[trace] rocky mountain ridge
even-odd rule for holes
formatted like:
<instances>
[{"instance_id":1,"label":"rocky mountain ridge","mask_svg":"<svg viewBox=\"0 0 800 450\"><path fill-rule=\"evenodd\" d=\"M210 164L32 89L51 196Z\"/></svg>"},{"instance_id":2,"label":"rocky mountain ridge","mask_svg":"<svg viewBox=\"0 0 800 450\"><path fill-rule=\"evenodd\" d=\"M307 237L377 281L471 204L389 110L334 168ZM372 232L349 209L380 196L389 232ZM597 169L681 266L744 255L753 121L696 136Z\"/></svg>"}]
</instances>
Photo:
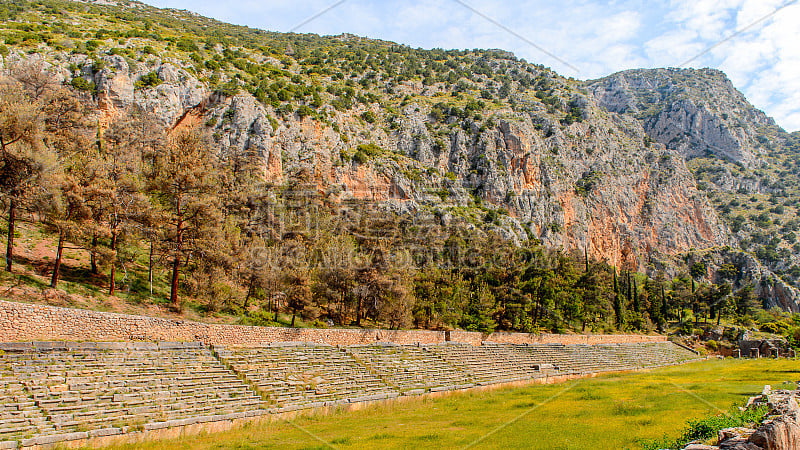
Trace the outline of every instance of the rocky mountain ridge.
<instances>
[{"instance_id":1,"label":"rocky mountain ridge","mask_svg":"<svg viewBox=\"0 0 800 450\"><path fill-rule=\"evenodd\" d=\"M698 181L698 186L704 190L731 229L734 240L747 252L736 257L738 266L750 267L749 271L762 272L754 276L763 290L771 292L763 297L779 300L770 304L785 307L796 298L798 252L800 246L796 242L798 197L797 189L799 154L795 134L787 133L761 111L754 108L721 71L709 69L690 71L677 69L626 70L599 80L587 82L587 87L601 106L609 110L636 117L652 140L661 143L683 155ZM704 261L711 267L719 268L719 257Z\"/></svg>"}]
</instances>

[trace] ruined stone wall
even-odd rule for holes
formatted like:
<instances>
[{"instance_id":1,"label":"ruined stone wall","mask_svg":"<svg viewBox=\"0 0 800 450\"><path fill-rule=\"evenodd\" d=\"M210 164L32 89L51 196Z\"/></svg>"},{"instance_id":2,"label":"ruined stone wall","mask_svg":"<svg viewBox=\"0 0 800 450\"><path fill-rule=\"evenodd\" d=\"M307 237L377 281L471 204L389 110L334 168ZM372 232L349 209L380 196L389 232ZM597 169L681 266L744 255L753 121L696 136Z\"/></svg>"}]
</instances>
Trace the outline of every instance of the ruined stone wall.
<instances>
[{"instance_id":1,"label":"ruined stone wall","mask_svg":"<svg viewBox=\"0 0 800 450\"><path fill-rule=\"evenodd\" d=\"M494 333L487 336L477 332L456 331L345 329L309 329L270 327L260 327L214 324L55 307L45 305L10 302L0 300L0 342L47 341L200 341L206 344L228 346L257 346L277 342L301 341L332 345L363 345L378 342L392 342L398 344L439 344L447 342L454 342L478 345L483 341L514 344L556 343L571 344L628 343L639 342L663 342L667 338L662 336L616 335L566 335L511 333Z\"/></svg>"}]
</instances>

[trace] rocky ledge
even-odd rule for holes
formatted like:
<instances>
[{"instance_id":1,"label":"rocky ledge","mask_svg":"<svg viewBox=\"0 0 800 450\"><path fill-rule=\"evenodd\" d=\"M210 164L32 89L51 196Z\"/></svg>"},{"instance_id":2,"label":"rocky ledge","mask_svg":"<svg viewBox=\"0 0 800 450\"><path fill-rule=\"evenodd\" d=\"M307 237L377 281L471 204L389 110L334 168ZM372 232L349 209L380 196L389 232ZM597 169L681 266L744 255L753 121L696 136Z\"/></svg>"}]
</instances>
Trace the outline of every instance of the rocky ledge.
<instances>
[{"instance_id":1,"label":"rocky ledge","mask_svg":"<svg viewBox=\"0 0 800 450\"><path fill-rule=\"evenodd\" d=\"M798 421L800 417L800 408L797 402L797 397L800 393L800 389L796 390L780 390L772 391L770 386L766 386L761 395L749 399L747 407L762 405L766 403L769 407L765 418L757 429L740 427L723 429L719 431L719 441L717 446L704 445L695 443L687 446L683 450L795 450L800 448L800 425Z\"/></svg>"}]
</instances>

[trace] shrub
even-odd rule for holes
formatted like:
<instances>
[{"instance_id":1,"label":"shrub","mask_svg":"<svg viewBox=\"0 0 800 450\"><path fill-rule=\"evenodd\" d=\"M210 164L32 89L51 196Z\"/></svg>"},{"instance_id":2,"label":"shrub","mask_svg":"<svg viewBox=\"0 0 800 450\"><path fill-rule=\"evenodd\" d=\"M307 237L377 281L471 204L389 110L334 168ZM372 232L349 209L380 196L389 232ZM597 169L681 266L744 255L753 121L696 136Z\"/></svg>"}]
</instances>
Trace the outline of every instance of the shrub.
<instances>
[{"instance_id":1,"label":"shrub","mask_svg":"<svg viewBox=\"0 0 800 450\"><path fill-rule=\"evenodd\" d=\"M361 144L357 146L357 151L363 152L367 156L372 157L377 156L383 153L383 149L377 145L373 143L367 144Z\"/></svg>"},{"instance_id":2,"label":"shrub","mask_svg":"<svg viewBox=\"0 0 800 450\"><path fill-rule=\"evenodd\" d=\"M91 40L86 42L85 46L86 50L92 52L96 50L101 44L101 42L96 40Z\"/></svg>"},{"instance_id":3,"label":"shrub","mask_svg":"<svg viewBox=\"0 0 800 450\"><path fill-rule=\"evenodd\" d=\"M367 111L361 114L361 118L365 121L371 124L376 122L377 118L375 114L371 111Z\"/></svg>"},{"instance_id":4,"label":"shrub","mask_svg":"<svg viewBox=\"0 0 800 450\"><path fill-rule=\"evenodd\" d=\"M301 105L296 111L296 112L300 119L302 119L313 114L313 110L308 106L306 105Z\"/></svg>"},{"instance_id":5,"label":"shrub","mask_svg":"<svg viewBox=\"0 0 800 450\"><path fill-rule=\"evenodd\" d=\"M181 38L176 44L176 49L186 52L194 52L199 51L199 49L194 41L188 38Z\"/></svg>"},{"instance_id":6,"label":"shrub","mask_svg":"<svg viewBox=\"0 0 800 450\"><path fill-rule=\"evenodd\" d=\"M94 83L88 82L83 78L79 77L76 77L71 80L70 85L75 89L81 91L94 91Z\"/></svg>"},{"instance_id":7,"label":"shrub","mask_svg":"<svg viewBox=\"0 0 800 450\"><path fill-rule=\"evenodd\" d=\"M599 184L601 176L601 173L596 171L591 171L584 173L580 179L576 181L575 188L574 190L576 194L585 197L588 195L591 190Z\"/></svg>"},{"instance_id":8,"label":"shrub","mask_svg":"<svg viewBox=\"0 0 800 450\"><path fill-rule=\"evenodd\" d=\"M155 71L153 71L141 76L139 80L134 83L135 88L140 89L157 86L161 84L162 80L160 79Z\"/></svg>"},{"instance_id":9,"label":"shrub","mask_svg":"<svg viewBox=\"0 0 800 450\"><path fill-rule=\"evenodd\" d=\"M784 334L788 332L789 328L789 324L783 321L776 321L778 322L765 323L760 326L760 330L764 332L776 334Z\"/></svg>"},{"instance_id":10,"label":"shrub","mask_svg":"<svg viewBox=\"0 0 800 450\"><path fill-rule=\"evenodd\" d=\"M690 273L692 277L696 279L699 278L705 277L707 273L707 269L706 264L702 261L698 261L693 264L690 269Z\"/></svg>"},{"instance_id":11,"label":"shrub","mask_svg":"<svg viewBox=\"0 0 800 450\"><path fill-rule=\"evenodd\" d=\"M741 411L738 408L734 407L727 413L696 420L691 420L687 421L687 426L680 438L673 440L666 438L660 440L650 441L643 441L641 444L642 449L646 450L669 449L680 449L690 442L698 440L703 441L716 436L720 430L727 428L745 426L752 423L760 424L767 412L767 405Z\"/></svg>"},{"instance_id":12,"label":"shrub","mask_svg":"<svg viewBox=\"0 0 800 450\"><path fill-rule=\"evenodd\" d=\"M353 156L353 160L359 164L363 164L367 162L369 158L368 157L365 153L359 150Z\"/></svg>"}]
</instances>

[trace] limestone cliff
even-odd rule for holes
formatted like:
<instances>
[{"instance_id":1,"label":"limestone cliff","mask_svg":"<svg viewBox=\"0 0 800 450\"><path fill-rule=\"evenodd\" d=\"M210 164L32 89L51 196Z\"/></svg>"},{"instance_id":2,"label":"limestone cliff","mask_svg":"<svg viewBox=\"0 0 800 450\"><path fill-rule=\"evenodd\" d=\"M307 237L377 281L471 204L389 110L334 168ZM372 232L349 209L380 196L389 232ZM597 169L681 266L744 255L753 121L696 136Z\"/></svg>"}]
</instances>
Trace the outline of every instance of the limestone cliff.
<instances>
[{"instance_id":1,"label":"limestone cliff","mask_svg":"<svg viewBox=\"0 0 800 450\"><path fill-rule=\"evenodd\" d=\"M670 69L624 71L596 81L587 83L587 87L602 107L614 112L632 115L640 119L644 128L651 138L679 152L686 158L710 155L752 166L764 152L763 146L757 139L763 128L778 128L774 121L752 106L723 73L712 69L692 70Z\"/></svg>"},{"instance_id":2,"label":"limestone cliff","mask_svg":"<svg viewBox=\"0 0 800 450\"><path fill-rule=\"evenodd\" d=\"M584 251L592 258L605 259L615 266L647 268L649 257L731 244L730 234L703 193L696 190L695 181L679 153L663 145L646 141L644 128L632 117L606 112L590 97L574 90L563 78L552 77L570 95L563 101L581 105L582 120L566 125L559 121L560 113L537 106L522 110L504 105L493 110L490 120L448 118L441 128L433 129L432 104L422 101L405 105L391 121L391 128L379 126L389 121L384 117L373 125L360 118L367 109L382 115L380 108L363 107L343 112L325 105L328 122L279 114L246 92L229 97L214 92L176 62L154 60L149 66L131 70L123 57L103 56L103 68L94 71L90 59L70 57L67 61L80 67L76 74L59 67L63 77L80 76L95 83L99 108L111 112L137 105L168 124L204 124L212 133L221 155L254 154L260 157L264 179L278 183L286 182L288 175L303 167L313 174L320 191L338 201L356 199L374 200L397 212L425 214L435 211L446 214L479 204L485 210L498 210L498 219L485 224L513 240L538 239L552 247ZM375 143L384 151L364 162L343 158L360 143ZM135 86L135 81L152 72L160 82L154 86ZM466 222L484 223L482 215L466 214Z\"/></svg>"},{"instance_id":3,"label":"limestone cliff","mask_svg":"<svg viewBox=\"0 0 800 450\"><path fill-rule=\"evenodd\" d=\"M587 82L586 86L599 105L609 111L636 117L650 138L680 153L694 173L699 187L703 188L733 232L731 237L745 253L739 254L727 250L716 257L742 268L741 282L753 282L767 306L798 310L800 263L800 247L797 243L798 171L795 165L800 159L795 135L788 134L771 119L751 105L722 72L710 69L653 69L624 71L598 80Z\"/></svg>"}]
</instances>

